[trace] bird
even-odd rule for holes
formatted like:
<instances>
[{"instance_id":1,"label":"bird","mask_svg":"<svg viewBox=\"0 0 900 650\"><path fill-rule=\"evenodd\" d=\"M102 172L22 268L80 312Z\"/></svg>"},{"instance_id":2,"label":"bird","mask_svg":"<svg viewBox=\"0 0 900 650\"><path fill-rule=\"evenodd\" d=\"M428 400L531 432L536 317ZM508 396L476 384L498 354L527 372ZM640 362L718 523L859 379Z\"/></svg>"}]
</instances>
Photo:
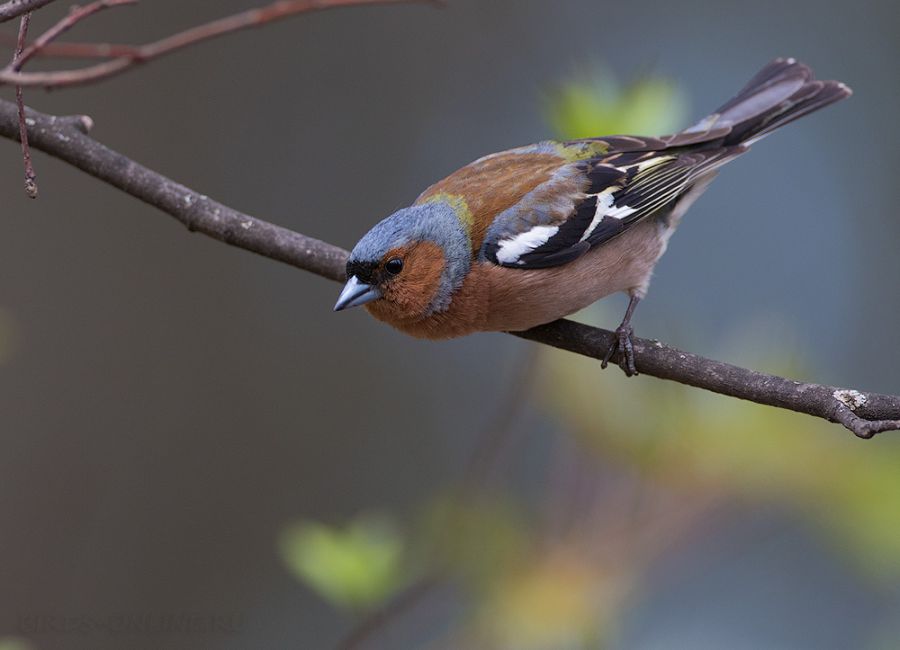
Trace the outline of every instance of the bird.
<instances>
[{"instance_id":1,"label":"bird","mask_svg":"<svg viewBox=\"0 0 900 650\"><path fill-rule=\"evenodd\" d=\"M618 364L628 377L636 374L632 319L637 305L647 294L652 272L684 214L710 184L722 166L748 151L751 145L787 123L850 96L853 91L841 82L815 80L810 67L792 58L776 58L761 69L733 98L692 126L672 135L653 137L620 135L565 141L546 141L483 156L427 188L411 206L398 210L372 227L353 248L346 263L347 280L334 308L335 312L364 304L371 315L405 333L419 338L447 339L484 331L523 331L570 315L609 295L624 291L630 298L614 342L602 361L603 369L618 351Z\"/></svg>"}]
</instances>

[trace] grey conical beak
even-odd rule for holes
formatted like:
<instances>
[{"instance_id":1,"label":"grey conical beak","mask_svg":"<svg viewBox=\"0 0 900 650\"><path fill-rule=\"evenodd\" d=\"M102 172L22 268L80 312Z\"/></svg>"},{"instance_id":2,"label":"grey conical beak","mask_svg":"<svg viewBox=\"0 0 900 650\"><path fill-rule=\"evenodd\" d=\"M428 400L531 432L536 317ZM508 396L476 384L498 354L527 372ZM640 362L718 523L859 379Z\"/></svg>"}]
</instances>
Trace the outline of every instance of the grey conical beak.
<instances>
[{"instance_id":1,"label":"grey conical beak","mask_svg":"<svg viewBox=\"0 0 900 650\"><path fill-rule=\"evenodd\" d=\"M334 311L339 311L347 308L359 306L377 299L381 297L381 291L375 286L366 284L359 281L356 276L350 276L335 305Z\"/></svg>"}]
</instances>

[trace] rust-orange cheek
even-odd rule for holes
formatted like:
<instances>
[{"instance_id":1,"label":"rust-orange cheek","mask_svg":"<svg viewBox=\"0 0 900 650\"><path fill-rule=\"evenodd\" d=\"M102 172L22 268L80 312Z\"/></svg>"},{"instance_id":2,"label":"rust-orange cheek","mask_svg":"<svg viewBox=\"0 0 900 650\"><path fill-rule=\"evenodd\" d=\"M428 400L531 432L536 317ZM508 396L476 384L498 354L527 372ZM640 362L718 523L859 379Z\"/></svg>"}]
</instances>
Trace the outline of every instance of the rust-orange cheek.
<instances>
[{"instance_id":1,"label":"rust-orange cheek","mask_svg":"<svg viewBox=\"0 0 900 650\"><path fill-rule=\"evenodd\" d=\"M439 290L445 265L444 255L440 247L432 242L419 242L405 254L403 271L396 277L385 283L383 298L366 306L376 318L392 324L406 323L421 319L428 315L430 306Z\"/></svg>"}]
</instances>

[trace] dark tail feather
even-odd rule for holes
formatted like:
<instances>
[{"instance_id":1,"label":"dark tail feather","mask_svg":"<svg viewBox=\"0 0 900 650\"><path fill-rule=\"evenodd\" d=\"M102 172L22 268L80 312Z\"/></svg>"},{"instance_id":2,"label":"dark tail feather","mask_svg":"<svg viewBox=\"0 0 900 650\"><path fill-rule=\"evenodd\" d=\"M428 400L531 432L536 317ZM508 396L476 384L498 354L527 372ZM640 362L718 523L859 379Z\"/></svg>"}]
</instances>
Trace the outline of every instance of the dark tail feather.
<instances>
[{"instance_id":1,"label":"dark tail feather","mask_svg":"<svg viewBox=\"0 0 900 650\"><path fill-rule=\"evenodd\" d=\"M737 95L688 131L694 133L703 130L710 131L725 127L729 130L722 143L727 146L751 144L785 124L849 96L852 92L845 84L834 81L816 81L809 67L792 59L779 58L770 63L757 73Z\"/></svg>"}]
</instances>

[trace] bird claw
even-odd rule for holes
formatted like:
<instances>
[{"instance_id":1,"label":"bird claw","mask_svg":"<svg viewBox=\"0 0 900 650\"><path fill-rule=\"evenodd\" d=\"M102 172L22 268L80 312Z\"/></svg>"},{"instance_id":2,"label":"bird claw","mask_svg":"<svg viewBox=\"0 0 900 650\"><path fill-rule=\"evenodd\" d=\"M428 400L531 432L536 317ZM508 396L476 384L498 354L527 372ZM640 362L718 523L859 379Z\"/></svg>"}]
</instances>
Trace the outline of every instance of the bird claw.
<instances>
[{"instance_id":1,"label":"bird claw","mask_svg":"<svg viewBox=\"0 0 900 650\"><path fill-rule=\"evenodd\" d=\"M614 354L618 351L619 357L618 365L628 377L639 375L635 365L633 344L631 338L633 334L633 329L630 324L623 324L615 330L616 337L616 341L608 350L601 364L601 368L605 369Z\"/></svg>"}]
</instances>

